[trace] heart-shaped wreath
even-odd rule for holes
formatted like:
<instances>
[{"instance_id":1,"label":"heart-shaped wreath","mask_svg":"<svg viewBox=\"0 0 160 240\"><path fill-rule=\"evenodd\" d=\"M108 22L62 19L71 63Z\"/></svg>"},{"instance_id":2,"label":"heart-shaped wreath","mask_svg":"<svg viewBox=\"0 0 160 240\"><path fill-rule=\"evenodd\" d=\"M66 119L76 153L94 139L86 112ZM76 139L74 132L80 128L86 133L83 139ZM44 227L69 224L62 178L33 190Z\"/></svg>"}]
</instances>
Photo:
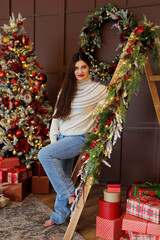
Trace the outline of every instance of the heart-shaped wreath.
<instances>
[{"instance_id":1,"label":"heart-shaped wreath","mask_svg":"<svg viewBox=\"0 0 160 240\"><path fill-rule=\"evenodd\" d=\"M95 10L92 14L88 16L85 22L80 35L81 45L81 51L85 52L88 56L91 63L91 68L92 66L91 73L95 79L96 78L103 80L108 80L110 81L112 77L118 63L120 54L115 57L111 64L108 64L103 62L99 62L94 58L94 54L97 47L101 48L102 44L100 33L100 29L102 25L103 24L109 22L113 22L113 27L115 27L118 29L118 33L120 36L120 41L119 48L122 50L127 41L127 40L130 35L130 34L135 26L135 22L131 15L131 14L128 13L128 10L124 11L124 9L118 9L114 6L110 4L108 4L108 5Z\"/></svg>"}]
</instances>

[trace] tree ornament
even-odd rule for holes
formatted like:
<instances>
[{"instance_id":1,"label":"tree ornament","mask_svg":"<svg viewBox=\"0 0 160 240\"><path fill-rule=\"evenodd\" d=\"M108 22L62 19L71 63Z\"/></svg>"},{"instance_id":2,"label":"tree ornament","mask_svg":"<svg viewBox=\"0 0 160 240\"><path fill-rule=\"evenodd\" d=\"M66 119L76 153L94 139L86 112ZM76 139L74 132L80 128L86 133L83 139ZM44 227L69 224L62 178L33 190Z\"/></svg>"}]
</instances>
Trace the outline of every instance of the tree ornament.
<instances>
[{"instance_id":1,"label":"tree ornament","mask_svg":"<svg viewBox=\"0 0 160 240\"><path fill-rule=\"evenodd\" d=\"M25 62L26 58L25 56L20 56L19 58L21 62Z\"/></svg>"},{"instance_id":2,"label":"tree ornament","mask_svg":"<svg viewBox=\"0 0 160 240\"><path fill-rule=\"evenodd\" d=\"M10 38L9 36L4 36L2 39L3 43L7 44L8 43L9 43L11 39Z\"/></svg>"},{"instance_id":3,"label":"tree ornament","mask_svg":"<svg viewBox=\"0 0 160 240\"><path fill-rule=\"evenodd\" d=\"M19 138L23 137L24 133L22 129L18 129L15 134L18 138Z\"/></svg>"},{"instance_id":4,"label":"tree ornament","mask_svg":"<svg viewBox=\"0 0 160 240\"><path fill-rule=\"evenodd\" d=\"M36 76L36 72L34 72L30 74L30 77L35 78Z\"/></svg>"},{"instance_id":5,"label":"tree ornament","mask_svg":"<svg viewBox=\"0 0 160 240\"><path fill-rule=\"evenodd\" d=\"M40 80L42 84L45 84L47 82L47 78L45 74L44 73L40 73L39 75L38 73L37 80Z\"/></svg>"},{"instance_id":6,"label":"tree ornament","mask_svg":"<svg viewBox=\"0 0 160 240\"><path fill-rule=\"evenodd\" d=\"M7 76L6 75L5 71L1 70L0 71L0 78L4 78L3 79Z\"/></svg>"},{"instance_id":7,"label":"tree ornament","mask_svg":"<svg viewBox=\"0 0 160 240\"><path fill-rule=\"evenodd\" d=\"M29 164L27 164L26 167L27 169L31 169L31 165Z\"/></svg>"},{"instance_id":8,"label":"tree ornament","mask_svg":"<svg viewBox=\"0 0 160 240\"><path fill-rule=\"evenodd\" d=\"M14 106L18 107L19 105L20 107L20 102L16 100L14 101L13 102Z\"/></svg>"},{"instance_id":9,"label":"tree ornament","mask_svg":"<svg viewBox=\"0 0 160 240\"><path fill-rule=\"evenodd\" d=\"M31 96L30 92L26 92L24 95L24 101L26 104L30 104L32 100L32 96Z\"/></svg>"}]
</instances>

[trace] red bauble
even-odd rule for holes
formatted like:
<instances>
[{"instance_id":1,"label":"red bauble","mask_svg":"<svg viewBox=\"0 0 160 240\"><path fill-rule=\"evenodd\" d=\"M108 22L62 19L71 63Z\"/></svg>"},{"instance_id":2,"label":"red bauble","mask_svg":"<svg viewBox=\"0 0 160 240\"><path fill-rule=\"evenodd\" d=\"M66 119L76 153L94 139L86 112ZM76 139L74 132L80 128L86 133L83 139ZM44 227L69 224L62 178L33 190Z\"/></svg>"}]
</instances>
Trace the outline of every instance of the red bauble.
<instances>
[{"instance_id":1,"label":"red bauble","mask_svg":"<svg viewBox=\"0 0 160 240\"><path fill-rule=\"evenodd\" d=\"M26 59L26 57L24 56L20 56L19 58L21 62L24 62Z\"/></svg>"},{"instance_id":2,"label":"red bauble","mask_svg":"<svg viewBox=\"0 0 160 240\"><path fill-rule=\"evenodd\" d=\"M41 73L39 74L37 79L41 81L42 84L45 84L47 82L47 78L45 74Z\"/></svg>"},{"instance_id":3,"label":"red bauble","mask_svg":"<svg viewBox=\"0 0 160 240\"><path fill-rule=\"evenodd\" d=\"M19 138L21 138L22 137L24 133L22 129L18 129L16 132L16 136Z\"/></svg>"},{"instance_id":4,"label":"red bauble","mask_svg":"<svg viewBox=\"0 0 160 240\"><path fill-rule=\"evenodd\" d=\"M13 80L12 78L10 82L12 83L10 84L14 84L18 81L17 80L13 78Z\"/></svg>"},{"instance_id":5,"label":"red bauble","mask_svg":"<svg viewBox=\"0 0 160 240\"><path fill-rule=\"evenodd\" d=\"M2 70L0 70L0 78L5 78L6 76L5 72Z\"/></svg>"},{"instance_id":6,"label":"red bauble","mask_svg":"<svg viewBox=\"0 0 160 240\"><path fill-rule=\"evenodd\" d=\"M36 75L36 73L34 72L30 74L31 77L35 77Z\"/></svg>"},{"instance_id":7,"label":"red bauble","mask_svg":"<svg viewBox=\"0 0 160 240\"><path fill-rule=\"evenodd\" d=\"M21 26L22 24L23 26L23 22L21 21L17 21L17 25Z\"/></svg>"},{"instance_id":8,"label":"red bauble","mask_svg":"<svg viewBox=\"0 0 160 240\"><path fill-rule=\"evenodd\" d=\"M12 103L17 107L20 106L20 102L16 100Z\"/></svg>"},{"instance_id":9,"label":"red bauble","mask_svg":"<svg viewBox=\"0 0 160 240\"><path fill-rule=\"evenodd\" d=\"M42 84L38 81L36 81L35 84L34 89L40 90L39 89L41 85Z\"/></svg>"}]
</instances>

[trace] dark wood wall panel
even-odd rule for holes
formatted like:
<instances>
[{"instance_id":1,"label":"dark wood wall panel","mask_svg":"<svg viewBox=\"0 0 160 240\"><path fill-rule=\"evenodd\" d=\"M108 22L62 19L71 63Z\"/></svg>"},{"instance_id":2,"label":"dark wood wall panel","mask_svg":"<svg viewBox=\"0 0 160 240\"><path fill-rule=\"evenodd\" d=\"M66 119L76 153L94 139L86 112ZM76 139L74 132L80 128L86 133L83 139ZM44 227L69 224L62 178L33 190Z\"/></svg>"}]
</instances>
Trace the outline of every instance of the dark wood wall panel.
<instances>
[{"instance_id":1,"label":"dark wood wall panel","mask_svg":"<svg viewBox=\"0 0 160 240\"><path fill-rule=\"evenodd\" d=\"M123 145L125 146L122 151L122 169L121 182L123 185L127 185L132 183L135 182L151 181L156 182L156 165L157 143L157 135L154 130L152 131L146 131L142 130L137 131L135 130L132 130L128 131L123 131Z\"/></svg>"},{"instance_id":2,"label":"dark wood wall panel","mask_svg":"<svg viewBox=\"0 0 160 240\"><path fill-rule=\"evenodd\" d=\"M121 152L121 139L118 139L116 146L117 147L115 147L110 159L108 159L108 162L111 166L111 168L106 166L103 162L101 166L101 171L99 179L99 181L101 184L102 185L106 185L106 182L120 182L121 178L120 174L121 170L121 164L120 160Z\"/></svg>"},{"instance_id":3,"label":"dark wood wall panel","mask_svg":"<svg viewBox=\"0 0 160 240\"><path fill-rule=\"evenodd\" d=\"M54 33L57 33L59 29L59 19L58 15L50 15L48 16L42 16L36 17L35 22L35 47L36 53L39 59L41 59L41 62L44 67L45 71L50 72L54 70L52 69L58 69L60 60L60 56L59 53L60 47L59 43L60 43L59 35Z\"/></svg>"},{"instance_id":4,"label":"dark wood wall panel","mask_svg":"<svg viewBox=\"0 0 160 240\"><path fill-rule=\"evenodd\" d=\"M36 14L45 15L56 14L60 12L60 4L61 0L56 1L50 0L35 0L35 12Z\"/></svg>"},{"instance_id":5,"label":"dark wood wall panel","mask_svg":"<svg viewBox=\"0 0 160 240\"><path fill-rule=\"evenodd\" d=\"M56 102L56 98L61 85L61 82L56 80L59 79L60 79L58 71L57 73L47 73L47 82L46 89L49 100L52 106L54 106L55 102Z\"/></svg>"},{"instance_id":6,"label":"dark wood wall panel","mask_svg":"<svg viewBox=\"0 0 160 240\"><path fill-rule=\"evenodd\" d=\"M81 13L76 13L66 14L65 25L66 23L65 40L65 57L64 62L66 66L70 60L72 55L79 49L80 45L80 41L79 36L85 20L89 13L90 12L84 12L86 13L80 12Z\"/></svg>"},{"instance_id":7,"label":"dark wood wall panel","mask_svg":"<svg viewBox=\"0 0 160 240\"><path fill-rule=\"evenodd\" d=\"M142 123L149 122L157 122L157 118L156 115L155 110L151 96L147 81L145 77L146 76L142 76L142 81L140 84L140 89L138 94L137 95L133 95L131 100L130 103L128 112L126 114L126 119L125 126L137 126L138 121L139 122L144 122ZM145 128L145 125L144 126Z\"/></svg>"},{"instance_id":8,"label":"dark wood wall panel","mask_svg":"<svg viewBox=\"0 0 160 240\"><path fill-rule=\"evenodd\" d=\"M110 3L114 5L118 8L124 8L125 9L126 8L126 4L127 0L120 0L122 1L116 0L109 0L111 1L103 0L96 0L96 6L94 7L98 8L102 7L107 4Z\"/></svg>"},{"instance_id":9,"label":"dark wood wall panel","mask_svg":"<svg viewBox=\"0 0 160 240\"><path fill-rule=\"evenodd\" d=\"M138 7L142 6L140 7L148 6L152 6L158 4L160 4L160 1L158 0L154 0L150 1L150 0L149 1L143 0L136 1L130 0L127 1L127 6L128 8L133 7Z\"/></svg>"},{"instance_id":10,"label":"dark wood wall panel","mask_svg":"<svg viewBox=\"0 0 160 240\"><path fill-rule=\"evenodd\" d=\"M87 1L85 0L77 1L77 4L75 0L67 0L66 3L66 12L78 12L78 13L80 12L93 11L94 7L95 7L94 4L94 0L87 0Z\"/></svg>"},{"instance_id":11,"label":"dark wood wall panel","mask_svg":"<svg viewBox=\"0 0 160 240\"><path fill-rule=\"evenodd\" d=\"M9 17L9 0L1 0L0 3L1 3L0 12L0 16L1 20L3 18L5 18L5 19Z\"/></svg>"},{"instance_id":12,"label":"dark wood wall panel","mask_svg":"<svg viewBox=\"0 0 160 240\"><path fill-rule=\"evenodd\" d=\"M11 12L13 12L15 16L18 15L19 11L21 13L23 17L28 16L33 16L34 12L34 0L11 0Z\"/></svg>"},{"instance_id":13,"label":"dark wood wall panel","mask_svg":"<svg viewBox=\"0 0 160 240\"><path fill-rule=\"evenodd\" d=\"M120 51L121 50L117 49L119 44L120 44L120 39L118 33L117 35L118 30L117 28L113 28L113 24L109 22L102 25L101 30L102 47L100 48L97 47L96 50L95 54L95 58L99 60L98 61L106 62L109 64L115 59L116 55L120 53Z\"/></svg>"},{"instance_id":14,"label":"dark wood wall panel","mask_svg":"<svg viewBox=\"0 0 160 240\"><path fill-rule=\"evenodd\" d=\"M132 12L133 15L135 20L138 21L144 20L143 19L144 14L147 18L149 20L155 24L160 24L159 11L160 13L160 2L159 0L159 5L152 6L138 7L133 7L129 8L129 11Z\"/></svg>"}]
</instances>

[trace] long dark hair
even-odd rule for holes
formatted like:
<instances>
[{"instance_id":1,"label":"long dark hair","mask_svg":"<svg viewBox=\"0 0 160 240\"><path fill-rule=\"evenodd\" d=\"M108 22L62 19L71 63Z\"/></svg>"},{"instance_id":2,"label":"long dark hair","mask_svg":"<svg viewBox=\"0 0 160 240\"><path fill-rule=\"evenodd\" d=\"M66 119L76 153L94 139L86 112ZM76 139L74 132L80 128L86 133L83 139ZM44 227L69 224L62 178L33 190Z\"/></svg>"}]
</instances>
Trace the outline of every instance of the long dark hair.
<instances>
[{"instance_id":1,"label":"long dark hair","mask_svg":"<svg viewBox=\"0 0 160 240\"><path fill-rule=\"evenodd\" d=\"M71 112L71 103L74 97L74 95L77 89L77 84L74 72L76 62L80 60L84 61L88 66L90 66L90 62L88 58L83 52L79 51L73 55L67 71L61 90L58 100L55 107L56 108L56 112L53 116L53 118L59 118L64 120L68 118Z\"/></svg>"}]
</instances>

